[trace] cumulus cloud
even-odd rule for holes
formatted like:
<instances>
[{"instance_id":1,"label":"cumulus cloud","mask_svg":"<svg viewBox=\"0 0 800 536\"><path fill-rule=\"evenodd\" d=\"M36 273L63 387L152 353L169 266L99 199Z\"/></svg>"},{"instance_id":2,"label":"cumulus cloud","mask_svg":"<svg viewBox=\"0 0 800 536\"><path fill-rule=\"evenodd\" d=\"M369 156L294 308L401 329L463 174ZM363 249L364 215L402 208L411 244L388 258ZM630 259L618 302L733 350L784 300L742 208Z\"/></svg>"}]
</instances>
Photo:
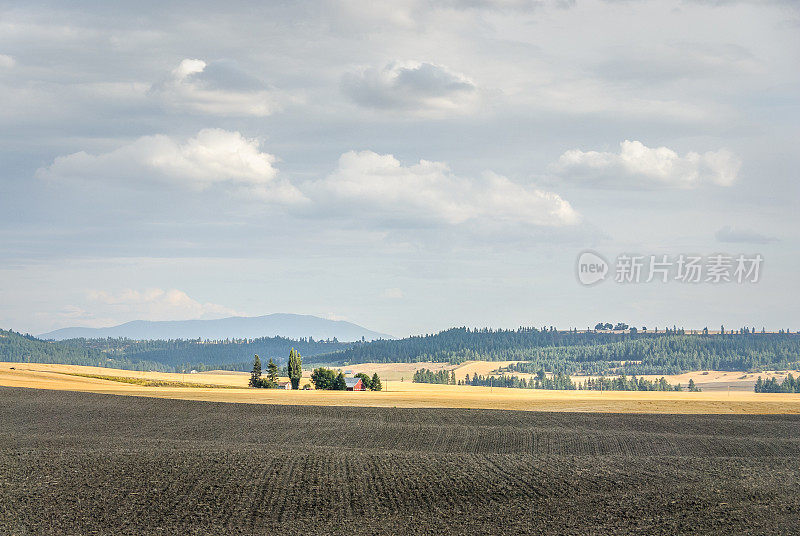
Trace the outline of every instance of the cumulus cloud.
<instances>
[{"instance_id":1,"label":"cumulus cloud","mask_svg":"<svg viewBox=\"0 0 800 536\"><path fill-rule=\"evenodd\" d=\"M639 187L694 188L705 183L721 186L729 186L736 180L741 164L739 158L727 149L703 153L691 152L681 156L675 151L666 147L651 148L638 141L626 140L620 144L620 153L591 151L585 152L577 149L569 150L562 154L556 163L550 166L550 171L564 179L588 186L603 187Z\"/></svg>"},{"instance_id":2,"label":"cumulus cloud","mask_svg":"<svg viewBox=\"0 0 800 536\"><path fill-rule=\"evenodd\" d=\"M148 320L181 320L219 318L231 316L245 316L244 314L224 306L208 302L202 303L192 298L183 291L175 289L150 288L143 290L126 289L116 293L98 290L89 292L89 299L94 303L94 307L116 316L125 317L133 317Z\"/></svg>"},{"instance_id":3,"label":"cumulus cloud","mask_svg":"<svg viewBox=\"0 0 800 536\"><path fill-rule=\"evenodd\" d=\"M13 57L8 55L0 54L0 68L9 68L13 67L16 63Z\"/></svg>"},{"instance_id":4,"label":"cumulus cloud","mask_svg":"<svg viewBox=\"0 0 800 536\"><path fill-rule=\"evenodd\" d=\"M37 171L37 176L43 180L109 182L148 189L158 184L198 191L218 187L260 202L282 204L291 208L298 217L328 217L343 221L354 220L403 227L443 225L506 223L539 226L562 226L577 223L580 217L569 203L557 194L514 182L503 176L488 172L477 178L456 176L445 163L423 160L405 167L393 155L351 151L342 155L334 172L319 180L301 182L296 186L287 179L280 177L274 165L276 157L260 150L258 141L245 138L239 133L216 129L204 129L192 138L181 142L165 135L145 136L110 152L97 155L80 152L56 158L52 164Z\"/></svg>"},{"instance_id":5,"label":"cumulus cloud","mask_svg":"<svg viewBox=\"0 0 800 536\"><path fill-rule=\"evenodd\" d=\"M313 185L314 191L308 193L319 199L325 199L330 210L360 218L403 226L430 225L435 224L454 225L470 222L482 223L495 222L542 226L560 226L578 223L579 216L569 203L554 193L544 191L516 183L503 176L487 173L479 179L464 178L454 175L445 163L421 160L416 164L404 166L393 155L351 151L340 156L338 167L331 175Z\"/></svg>"},{"instance_id":6,"label":"cumulus cloud","mask_svg":"<svg viewBox=\"0 0 800 536\"><path fill-rule=\"evenodd\" d=\"M37 176L44 179L57 180L73 179L121 182L131 186L156 182L184 187L195 190L204 190L214 185L229 186L264 199L279 202L295 202L303 200L303 196L294 186L277 177L278 171L273 165L276 160L275 156L261 151L259 141L243 137L240 133L217 129L203 129L194 137L184 141L179 141L165 135L144 136L111 152L96 155L80 152L56 158L51 165L37 170Z\"/></svg>"},{"instance_id":7,"label":"cumulus cloud","mask_svg":"<svg viewBox=\"0 0 800 536\"><path fill-rule=\"evenodd\" d=\"M732 226L724 226L716 232L715 237L719 242L735 243L767 244L776 241L776 238L764 235L760 233L750 230L737 228Z\"/></svg>"},{"instance_id":8,"label":"cumulus cloud","mask_svg":"<svg viewBox=\"0 0 800 536\"><path fill-rule=\"evenodd\" d=\"M466 76L451 71L443 66L425 62L407 61L405 62L393 62L382 68L366 68L359 71L346 74L343 78L342 84L344 92L355 102L363 106L380 109L390 109L423 113L438 113L470 110L475 105L478 93L476 85Z\"/></svg>"},{"instance_id":9,"label":"cumulus cloud","mask_svg":"<svg viewBox=\"0 0 800 536\"><path fill-rule=\"evenodd\" d=\"M158 98L170 107L213 115L266 116L280 109L281 99L278 92L240 68L235 62L224 60L208 62L198 59L185 59L171 73L169 77L151 87L150 94Z\"/></svg>"}]
</instances>

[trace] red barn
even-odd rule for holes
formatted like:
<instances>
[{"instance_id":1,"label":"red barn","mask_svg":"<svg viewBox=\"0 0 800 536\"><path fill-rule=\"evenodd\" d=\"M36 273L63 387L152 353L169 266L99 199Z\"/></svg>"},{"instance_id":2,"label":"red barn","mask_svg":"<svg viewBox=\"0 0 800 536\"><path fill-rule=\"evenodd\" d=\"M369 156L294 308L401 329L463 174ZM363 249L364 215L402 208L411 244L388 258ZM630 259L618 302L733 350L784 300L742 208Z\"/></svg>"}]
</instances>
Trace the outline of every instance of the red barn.
<instances>
[{"instance_id":1,"label":"red barn","mask_svg":"<svg viewBox=\"0 0 800 536\"><path fill-rule=\"evenodd\" d=\"M347 391L366 391L365 387L361 378L345 378L346 388Z\"/></svg>"}]
</instances>

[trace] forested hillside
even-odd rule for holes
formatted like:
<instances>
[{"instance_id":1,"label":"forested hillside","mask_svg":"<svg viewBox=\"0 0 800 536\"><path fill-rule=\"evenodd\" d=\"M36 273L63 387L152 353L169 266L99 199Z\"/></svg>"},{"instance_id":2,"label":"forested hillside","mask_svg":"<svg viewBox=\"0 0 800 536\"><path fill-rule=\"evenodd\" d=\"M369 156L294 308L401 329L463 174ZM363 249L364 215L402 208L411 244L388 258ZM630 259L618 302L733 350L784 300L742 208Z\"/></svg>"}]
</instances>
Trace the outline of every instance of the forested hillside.
<instances>
[{"instance_id":1,"label":"forested hillside","mask_svg":"<svg viewBox=\"0 0 800 536\"><path fill-rule=\"evenodd\" d=\"M580 373L674 374L682 371L712 369L737 371L798 368L800 364L800 335L785 333L757 333L750 331L711 335L703 334L686 334L679 329L656 333L633 333L558 331L550 329L522 328L515 330L501 330L454 328L437 334L396 340L383 340L355 346L334 355L322 355L315 359L349 363L372 362L414 362L429 361L459 363L469 360L526 361L510 369L519 372L536 372L543 369L549 372Z\"/></svg>"},{"instance_id":2,"label":"forested hillside","mask_svg":"<svg viewBox=\"0 0 800 536\"><path fill-rule=\"evenodd\" d=\"M295 340L279 337L217 341L177 340L134 341L129 339L74 339L53 343L9 331L0 331L0 360L98 365L141 370L177 371L190 369L205 370L215 369L250 370L254 353L283 365L294 347L307 363L419 362L426 361L461 363L468 360L521 361L508 367L508 372L551 372L569 374L675 374L686 371L707 369L741 371L800 369L800 335L785 333L756 333L749 331L721 334L686 334L679 329L662 332L557 331L553 329L521 328L517 330L500 330L455 328L435 334L396 340L381 340L364 343L344 343L306 338Z\"/></svg>"},{"instance_id":3,"label":"forested hillside","mask_svg":"<svg viewBox=\"0 0 800 536\"><path fill-rule=\"evenodd\" d=\"M618 372L629 374L677 374L685 371L700 370L755 371L769 369L796 369L800 364L800 334L752 334L701 335L660 335L643 337L639 335L628 336L616 342L601 345L552 348L535 348L520 352L526 362L510 366L510 370L521 372L535 372L544 365L545 370L569 373L605 373L612 369ZM519 359L514 356L503 359Z\"/></svg>"},{"instance_id":4,"label":"forested hillside","mask_svg":"<svg viewBox=\"0 0 800 536\"><path fill-rule=\"evenodd\" d=\"M192 369L203 370L217 369L240 370L249 370L252 365L254 353L265 359L270 358L280 364L287 361L291 348L295 348L301 355L310 357L322 354L328 354L350 347L352 344L335 341L318 341L311 338L303 338L296 340L280 337L265 337L253 339L231 339L219 341L185 340L161 340L133 341L129 339L69 339L62 343L75 348L88 348L99 351L108 356L136 363L158 362L172 370Z\"/></svg>"},{"instance_id":5,"label":"forested hillside","mask_svg":"<svg viewBox=\"0 0 800 536\"><path fill-rule=\"evenodd\" d=\"M137 341L119 338L95 339L71 339L57 342L43 341L32 336L0 330L0 361L52 363L101 366L126 369L167 371L224 369L233 370L248 370L252 365L253 355L258 354L264 358L271 358L280 364L287 361L290 349L294 348L304 356L313 356L324 353L328 354L350 347L351 344L335 341L317 341L311 338L295 340L281 337L216 341L186 340L171 340Z\"/></svg>"},{"instance_id":6,"label":"forested hillside","mask_svg":"<svg viewBox=\"0 0 800 536\"><path fill-rule=\"evenodd\" d=\"M410 362L429 361L459 363L468 360L479 359L492 360L522 359L528 350L546 347L589 346L617 342L623 335L611 332L593 332L559 331L549 328L520 328L516 330L470 329L461 327L448 329L439 333L393 340L380 340L353 346L338 354L338 359L350 363L373 362ZM329 359L328 355L321 359Z\"/></svg>"},{"instance_id":7,"label":"forested hillside","mask_svg":"<svg viewBox=\"0 0 800 536\"><path fill-rule=\"evenodd\" d=\"M169 368L159 363L149 362L134 362L121 356L112 357L100 350L87 345L69 345L61 343L42 341L30 335L24 335L13 331L0 329L0 360L14 362L71 364L93 366L103 366L115 368L168 371Z\"/></svg>"}]
</instances>

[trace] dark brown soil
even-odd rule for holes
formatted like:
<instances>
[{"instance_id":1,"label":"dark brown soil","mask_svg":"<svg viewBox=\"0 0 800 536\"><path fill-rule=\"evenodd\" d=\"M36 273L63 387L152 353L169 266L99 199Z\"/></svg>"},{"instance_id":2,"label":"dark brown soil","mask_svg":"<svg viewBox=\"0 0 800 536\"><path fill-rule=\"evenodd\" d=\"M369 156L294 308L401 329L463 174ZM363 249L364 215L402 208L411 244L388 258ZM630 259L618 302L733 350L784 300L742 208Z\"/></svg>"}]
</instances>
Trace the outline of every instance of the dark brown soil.
<instances>
[{"instance_id":1,"label":"dark brown soil","mask_svg":"<svg viewBox=\"0 0 800 536\"><path fill-rule=\"evenodd\" d=\"M796 416L719 416L540 413L479 410L356 408L230 404L166 400L0 387L0 534L350 534L679 534L791 534L800 532L800 419Z\"/></svg>"}]
</instances>

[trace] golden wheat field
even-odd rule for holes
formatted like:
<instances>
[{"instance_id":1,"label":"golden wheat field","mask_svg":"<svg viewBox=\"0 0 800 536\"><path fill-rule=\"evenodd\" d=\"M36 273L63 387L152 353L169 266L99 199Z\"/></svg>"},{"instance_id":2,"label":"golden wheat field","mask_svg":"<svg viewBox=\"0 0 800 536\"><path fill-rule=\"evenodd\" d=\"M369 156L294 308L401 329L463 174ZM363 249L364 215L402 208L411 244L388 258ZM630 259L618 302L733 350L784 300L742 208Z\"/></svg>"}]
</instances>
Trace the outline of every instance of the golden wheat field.
<instances>
[{"instance_id":1,"label":"golden wheat field","mask_svg":"<svg viewBox=\"0 0 800 536\"><path fill-rule=\"evenodd\" d=\"M757 394L750 391L663 392L625 392L557 391L422 384L389 380L384 382L384 392L294 391L255 389L247 388L247 373L216 372L189 374L126 371L108 368L47 364L0 363L0 386L21 387L206 401L275 404L393 407L433 407L543 411L574 411L591 412L709 414L745 413L752 414L800 413L800 394ZM155 387L76 375L77 374L123 377L202 384L202 387L176 386L171 385Z\"/></svg>"},{"instance_id":2,"label":"golden wheat field","mask_svg":"<svg viewBox=\"0 0 800 536\"><path fill-rule=\"evenodd\" d=\"M453 370L457 380L463 380L466 375L487 375L496 373L500 369L518 361L468 361L458 365L450 365L446 363L423 362L413 363L364 363L343 367L344 371L355 373L363 372L372 375L375 371L384 379L395 381L410 381L415 371L424 368L435 372L441 370ZM663 375L669 383L674 384L688 385L690 379L705 391L744 391L751 392L758 376L767 377L776 376L780 382L789 373L799 376L799 371L767 371L760 373L751 373L724 371L696 371L675 375ZM512 372L518 377L532 379L535 374ZM572 379L578 383L595 376L573 376ZM643 378L653 381L659 379L662 375L644 375Z\"/></svg>"}]
</instances>

